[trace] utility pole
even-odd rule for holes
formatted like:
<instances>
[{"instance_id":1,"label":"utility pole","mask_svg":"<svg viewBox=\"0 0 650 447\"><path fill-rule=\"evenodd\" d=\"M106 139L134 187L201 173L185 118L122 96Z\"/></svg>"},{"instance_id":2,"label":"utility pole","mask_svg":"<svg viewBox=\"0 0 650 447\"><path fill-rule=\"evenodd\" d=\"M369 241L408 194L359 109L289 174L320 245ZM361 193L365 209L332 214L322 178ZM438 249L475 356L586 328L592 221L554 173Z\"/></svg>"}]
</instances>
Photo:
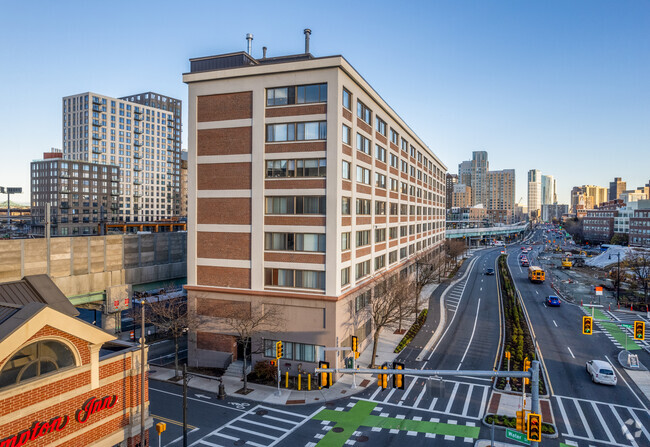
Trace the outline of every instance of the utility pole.
<instances>
[{"instance_id":1,"label":"utility pole","mask_svg":"<svg viewBox=\"0 0 650 447\"><path fill-rule=\"evenodd\" d=\"M187 447L188 443L187 434L187 389L188 385L187 372L187 365L188 364L184 363L182 372L183 376L183 447Z\"/></svg>"},{"instance_id":2,"label":"utility pole","mask_svg":"<svg viewBox=\"0 0 650 447\"><path fill-rule=\"evenodd\" d=\"M145 394L145 375L146 373L145 356L145 302L143 299L141 302L141 335L140 339L141 345L141 385L140 408L140 426L141 446L145 447L145 408L144 404Z\"/></svg>"}]
</instances>

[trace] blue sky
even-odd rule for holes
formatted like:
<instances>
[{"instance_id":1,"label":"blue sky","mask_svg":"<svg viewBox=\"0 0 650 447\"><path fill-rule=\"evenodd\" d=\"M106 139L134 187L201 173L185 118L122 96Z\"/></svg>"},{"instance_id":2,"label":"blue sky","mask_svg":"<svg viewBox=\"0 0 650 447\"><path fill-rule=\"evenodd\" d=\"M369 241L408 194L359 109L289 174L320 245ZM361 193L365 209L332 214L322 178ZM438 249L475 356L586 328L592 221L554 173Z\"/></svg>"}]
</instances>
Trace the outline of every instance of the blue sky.
<instances>
[{"instance_id":1,"label":"blue sky","mask_svg":"<svg viewBox=\"0 0 650 447\"><path fill-rule=\"evenodd\" d=\"M632 187L648 183L650 173L650 1L563 0L559 1L439 0L404 2L372 1L287 2L161 1L0 1L3 19L0 28L0 96L2 103L0 110L0 186L21 186L29 192L29 163L51 147L61 147L61 97L89 90L116 97L150 90L186 100L188 91L180 76L189 69L188 58L244 50L246 32L254 33L253 56L261 56L261 46L268 46L270 56L303 52L303 27L312 28L311 51L316 57L342 53L455 174L459 162L470 158L473 150L488 150L491 169L516 168L518 198L526 199L526 172L534 168L557 178L559 201L567 204L571 186L585 184L605 185L619 175ZM27 204L28 193L13 199Z\"/></svg>"}]
</instances>

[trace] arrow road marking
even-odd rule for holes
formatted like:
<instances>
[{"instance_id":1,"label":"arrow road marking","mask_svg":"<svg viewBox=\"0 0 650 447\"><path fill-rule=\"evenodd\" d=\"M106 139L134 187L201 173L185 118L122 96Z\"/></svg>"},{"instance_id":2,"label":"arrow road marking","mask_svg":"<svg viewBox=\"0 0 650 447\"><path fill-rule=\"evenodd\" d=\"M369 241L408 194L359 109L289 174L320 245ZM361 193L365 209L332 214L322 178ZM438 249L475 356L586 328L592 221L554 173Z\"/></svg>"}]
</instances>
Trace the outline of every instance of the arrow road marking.
<instances>
[{"instance_id":1,"label":"arrow road marking","mask_svg":"<svg viewBox=\"0 0 650 447\"><path fill-rule=\"evenodd\" d=\"M211 397L201 394L196 394L194 395L198 398L201 398L210 400L211 398Z\"/></svg>"}]
</instances>

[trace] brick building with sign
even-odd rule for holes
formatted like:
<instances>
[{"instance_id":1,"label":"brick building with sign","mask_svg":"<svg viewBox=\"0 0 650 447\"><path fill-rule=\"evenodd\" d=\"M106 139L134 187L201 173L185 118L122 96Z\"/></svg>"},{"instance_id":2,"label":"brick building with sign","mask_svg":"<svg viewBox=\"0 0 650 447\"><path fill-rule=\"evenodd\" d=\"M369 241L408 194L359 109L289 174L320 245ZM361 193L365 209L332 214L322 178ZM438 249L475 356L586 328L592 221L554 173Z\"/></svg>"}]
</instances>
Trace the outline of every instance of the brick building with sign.
<instances>
[{"instance_id":1,"label":"brick building with sign","mask_svg":"<svg viewBox=\"0 0 650 447\"><path fill-rule=\"evenodd\" d=\"M47 275L24 276L23 280L0 284L0 446L110 446L133 447L141 446L140 433L141 364L139 348L131 344L117 341L114 336L77 318L78 312ZM148 404L147 383L145 379L145 425L148 429L152 424ZM149 445L146 433L144 445Z\"/></svg>"}]
</instances>

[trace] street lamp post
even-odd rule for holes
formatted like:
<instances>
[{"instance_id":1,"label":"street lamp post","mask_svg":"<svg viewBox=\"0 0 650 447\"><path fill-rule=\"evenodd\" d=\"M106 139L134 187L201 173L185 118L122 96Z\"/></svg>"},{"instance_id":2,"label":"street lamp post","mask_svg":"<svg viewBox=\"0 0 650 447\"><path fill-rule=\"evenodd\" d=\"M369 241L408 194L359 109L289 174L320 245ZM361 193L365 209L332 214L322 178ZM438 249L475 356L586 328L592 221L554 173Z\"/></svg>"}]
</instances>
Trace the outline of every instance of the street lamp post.
<instances>
[{"instance_id":1,"label":"street lamp post","mask_svg":"<svg viewBox=\"0 0 650 447\"><path fill-rule=\"evenodd\" d=\"M617 259L617 304L620 303L620 253L616 253ZM608 257L608 259L611 259L611 253Z\"/></svg>"}]
</instances>

